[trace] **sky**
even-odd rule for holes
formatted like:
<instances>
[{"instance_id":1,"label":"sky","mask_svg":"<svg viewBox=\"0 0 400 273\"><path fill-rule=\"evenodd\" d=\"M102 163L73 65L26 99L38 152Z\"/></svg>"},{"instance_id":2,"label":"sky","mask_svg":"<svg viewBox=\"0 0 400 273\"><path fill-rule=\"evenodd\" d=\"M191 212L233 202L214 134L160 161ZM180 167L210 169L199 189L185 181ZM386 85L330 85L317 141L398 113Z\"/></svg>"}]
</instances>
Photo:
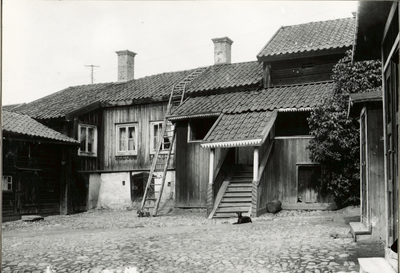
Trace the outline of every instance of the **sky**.
<instances>
[{"instance_id":1,"label":"sky","mask_svg":"<svg viewBox=\"0 0 400 273\"><path fill-rule=\"evenodd\" d=\"M129 50L135 52L135 79L166 72L185 70L214 64L214 45L210 39L227 36L233 40L232 49L232 63L251 61L255 61L258 53L280 27L290 25L349 17L357 10L357 2L349 1L187 1L99 1L3 0L2 33L2 105L27 103L69 87L91 83L91 68L87 65L95 65L93 72L93 83L117 82L117 50Z\"/></svg>"}]
</instances>

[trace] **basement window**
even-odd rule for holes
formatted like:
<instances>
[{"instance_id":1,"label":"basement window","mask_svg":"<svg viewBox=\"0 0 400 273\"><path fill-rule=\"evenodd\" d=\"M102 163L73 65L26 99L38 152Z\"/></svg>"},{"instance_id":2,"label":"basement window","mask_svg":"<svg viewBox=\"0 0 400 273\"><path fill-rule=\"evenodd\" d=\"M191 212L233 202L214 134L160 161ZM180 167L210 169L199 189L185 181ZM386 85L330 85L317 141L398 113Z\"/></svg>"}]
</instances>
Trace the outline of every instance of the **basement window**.
<instances>
[{"instance_id":1,"label":"basement window","mask_svg":"<svg viewBox=\"0 0 400 273\"><path fill-rule=\"evenodd\" d=\"M190 120L188 124L188 142L194 142L198 141L198 142L202 141L209 131L217 119L217 117L211 117L213 118L208 118L194 119Z\"/></svg>"}]
</instances>

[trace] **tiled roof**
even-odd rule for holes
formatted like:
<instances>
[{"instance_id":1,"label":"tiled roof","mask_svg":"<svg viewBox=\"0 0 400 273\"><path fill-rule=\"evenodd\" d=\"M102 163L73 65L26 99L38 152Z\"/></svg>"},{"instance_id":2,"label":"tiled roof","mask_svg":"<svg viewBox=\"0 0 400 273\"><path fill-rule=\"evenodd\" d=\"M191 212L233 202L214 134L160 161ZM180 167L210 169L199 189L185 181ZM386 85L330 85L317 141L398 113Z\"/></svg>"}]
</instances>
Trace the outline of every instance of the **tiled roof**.
<instances>
[{"instance_id":1,"label":"tiled roof","mask_svg":"<svg viewBox=\"0 0 400 273\"><path fill-rule=\"evenodd\" d=\"M260 143L263 136L263 134L266 128L271 122L276 116L276 112L272 111L256 111L252 112L247 112L236 114L226 114L222 115L217 124L213 129L206 137L203 141L206 142L239 141L250 140L254 140L259 139Z\"/></svg>"},{"instance_id":2,"label":"tiled roof","mask_svg":"<svg viewBox=\"0 0 400 273\"><path fill-rule=\"evenodd\" d=\"M155 75L120 83L106 83L76 86L70 87L19 107L15 111L28 115L37 119L47 119L63 117L76 110L97 102L104 104L121 101L127 101L130 103L149 100L159 100L168 97L174 85L181 81L196 69L183 71L172 72ZM261 81L262 67L257 61L251 62L221 65L214 65L209 67L187 87L187 93L193 93L221 88L222 89L241 86L247 87L255 85Z\"/></svg>"},{"instance_id":3,"label":"tiled roof","mask_svg":"<svg viewBox=\"0 0 400 273\"><path fill-rule=\"evenodd\" d=\"M322 82L318 83L296 85L276 87L257 91L246 91L230 93L193 97L188 98L185 102L172 113L171 120L178 119L195 115L210 113L240 113L250 111L271 111L277 109L286 109L293 108L297 109L312 108L318 106L322 101L333 93L334 82Z\"/></svg>"},{"instance_id":4,"label":"tiled roof","mask_svg":"<svg viewBox=\"0 0 400 273\"><path fill-rule=\"evenodd\" d=\"M168 95L171 91L172 86L180 81L193 71L191 69L186 71L165 73L121 83L105 83L89 85L73 86L19 107L16 111L38 119L46 119L62 117L73 111L99 101L104 102L124 100L132 100L130 101L152 98L159 98Z\"/></svg>"},{"instance_id":5,"label":"tiled roof","mask_svg":"<svg viewBox=\"0 0 400 273\"><path fill-rule=\"evenodd\" d=\"M353 45L355 32L355 18L345 18L333 20L322 21L290 26L285 26L281 27L256 57L260 60L264 60L283 59L289 55L292 55L298 53L310 53L321 50L344 48L344 49L349 48Z\"/></svg>"},{"instance_id":6,"label":"tiled roof","mask_svg":"<svg viewBox=\"0 0 400 273\"><path fill-rule=\"evenodd\" d=\"M262 78L262 64L256 61L247 62L228 64L223 64L215 65L211 66L188 86L187 93L192 93L211 90L220 89L232 88L239 87L247 87L257 85L261 82Z\"/></svg>"},{"instance_id":7,"label":"tiled roof","mask_svg":"<svg viewBox=\"0 0 400 273\"><path fill-rule=\"evenodd\" d=\"M21 103L23 104L14 104L6 105L2 105L2 110L10 111L14 111L15 110L19 107L24 105L26 103Z\"/></svg>"},{"instance_id":8,"label":"tiled roof","mask_svg":"<svg viewBox=\"0 0 400 273\"><path fill-rule=\"evenodd\" d=\"M42 138L63 142L73 143L77 143L79 142L65 135L47 127L26 115L16 113L7 111L2 111L2 127L3 131L13 133Z\"/></svg>"}]
</instances>

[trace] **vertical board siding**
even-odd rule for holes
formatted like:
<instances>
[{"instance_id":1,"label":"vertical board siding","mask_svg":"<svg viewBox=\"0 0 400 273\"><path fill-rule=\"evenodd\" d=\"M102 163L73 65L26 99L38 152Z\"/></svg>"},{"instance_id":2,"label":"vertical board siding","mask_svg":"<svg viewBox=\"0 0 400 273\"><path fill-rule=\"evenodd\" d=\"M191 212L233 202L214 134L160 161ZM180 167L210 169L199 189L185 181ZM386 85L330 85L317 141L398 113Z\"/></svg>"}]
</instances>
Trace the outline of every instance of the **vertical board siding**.
<instances>
[{"instance_id":1,"label":"vertical board siding","mask_svg":"<svg viewBox=\"0 0 400 273\"><path fill-rule=\"evenodd\" d=\"M367 110L367 120L368 160L367 164L368 188L368 199L370 211L370 222L372 225L372 236L384 238L386 233L385 226L385 184L383 183L384 179L384 154L383 131L383 119L382 108Z\"/></svg>"},{"instance_id":2,"label":"vertical board siding","mask_svg":"<svg viewBox=\"0 0 400 273\"><path fill-rule=\"evenodd\" d=\"M311 138L276 138L274 142L268 162L261 179L258 191L258 209L265 207L267 203L275 199L279 200L283 203L297 203L297 164L309 164L313 163L309 157L309 152L306 148ZM318 201L325 202L331 201L320 197Z\"/></svg>"},{"instance_id":3,"label":"vertical board siding","mask_svg":"<svg viewBox=\"0 0 400 273\"><path fill-rule=\"evenodd\" d=\"M103 170L122 171L140 169L150 169L151 165L150 152L150 122L155 121L163 121L167 107L167 103L159 103L155 104L149 104L135 105L127 107L109 108L104 110L103 124L104 130L104 154L102 159L104 163ZM116 156L116 125L125 123L137 123L138 133L137 145L138 149L137 155L127 156ZM170 161L169 167L173 168L175 165L174 161L175 155L173 154Z\"/></svg>"},{"instance_id":4,"label":"vertical board siding","mask_svg":"<svg viewBox=\"0 0 400 273\"><path fill-rule=\"evenodd\" d=\"M177 125L176 145L176 200L175 206L180 207L206 207L208 177L209 173L209 149L200 148L200 142L192 142L188 143L187 138L188 125L187 121L182 121L175 124ZM216 149L215 165L219 160L220 155L221 157L221 152Z\"/></svg>"}]
</instances>

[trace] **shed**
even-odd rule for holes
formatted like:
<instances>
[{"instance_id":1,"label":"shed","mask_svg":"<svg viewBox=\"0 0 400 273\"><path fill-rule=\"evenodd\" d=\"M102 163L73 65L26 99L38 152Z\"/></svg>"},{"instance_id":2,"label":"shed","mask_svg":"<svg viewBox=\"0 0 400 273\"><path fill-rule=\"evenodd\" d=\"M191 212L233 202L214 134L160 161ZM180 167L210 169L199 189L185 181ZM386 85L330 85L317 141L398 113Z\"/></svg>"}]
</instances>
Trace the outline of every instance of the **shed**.
<instances>
[{"instance_id":1,"label":"shed","mask_svg":"<svg viewBox=\"0 0 400 273\"><path fill-rule=\"evenodd\" d=\"M49 128L25 115L11 112L3 111L2 127L3 131L3 175L2 179L3 187L3 221L18 219L23 215L38 214L42 215L65 214L73 212L75 203L74 196L78 190L75 183L76 175L76 168L73 164L79 142Z\"/></svg>"}]
</instances>

